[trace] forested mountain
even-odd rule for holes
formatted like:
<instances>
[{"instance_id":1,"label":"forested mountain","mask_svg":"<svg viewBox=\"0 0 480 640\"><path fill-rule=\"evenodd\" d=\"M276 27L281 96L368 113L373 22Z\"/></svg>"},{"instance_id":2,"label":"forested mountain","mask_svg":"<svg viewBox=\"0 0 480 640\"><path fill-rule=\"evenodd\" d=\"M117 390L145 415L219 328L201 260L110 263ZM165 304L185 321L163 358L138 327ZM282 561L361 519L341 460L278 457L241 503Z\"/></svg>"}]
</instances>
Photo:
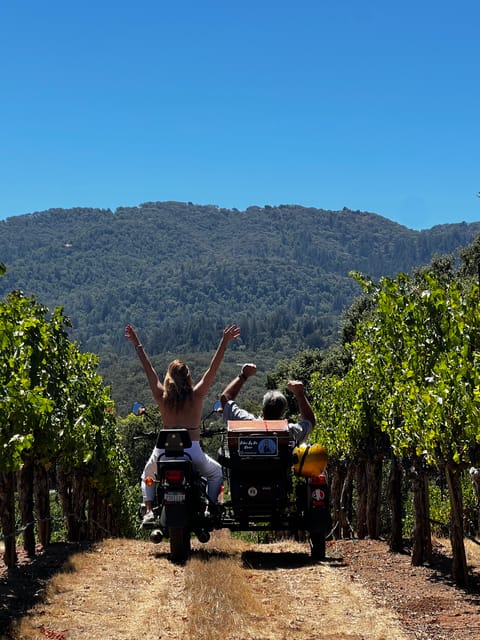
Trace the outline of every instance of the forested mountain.
<instances>
[{"instance_id":1,"label":"forested mountain","mask_svg":"<svg viewBox=\"0 0 480 640\"><path fill-rule=\"evenodd\" d=\"M277 359L292 356L298 349L327 347L337 336L339 316L361 291L348 274L353 269L377 278L398 273L428 263L435 254L450 254L471 243L480 231L480 223L441 225L425 231L412 231L375 214L351 210L329 211L292 205L251 207L244 211L174 202L153 202L130 208L51 210L0 220L0 260L7 266L7 274L0 281L0 295L17 288L51 308L61 304L73 323L72 336L84 350L100 354L101 370L117 401L124 402L126 373L131 365L132 353L122 331L128 321L137 327L150 354L212 352L218 342L221 329L227 322L237 321L242 327L242 341L235 347L251 353L268 352Z\"/></svg>"}]
</instances>

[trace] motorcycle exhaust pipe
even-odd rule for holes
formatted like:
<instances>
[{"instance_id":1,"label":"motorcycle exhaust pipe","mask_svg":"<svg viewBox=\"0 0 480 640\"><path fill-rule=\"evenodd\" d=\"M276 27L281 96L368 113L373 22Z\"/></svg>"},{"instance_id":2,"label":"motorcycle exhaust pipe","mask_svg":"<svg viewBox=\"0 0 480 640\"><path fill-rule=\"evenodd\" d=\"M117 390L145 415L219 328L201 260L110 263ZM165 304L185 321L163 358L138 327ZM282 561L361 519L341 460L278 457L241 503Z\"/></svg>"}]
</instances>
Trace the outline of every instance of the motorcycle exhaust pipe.
<instances>
[{"instance_id":1,"label":"motorcycle exhaust pipe","mask_svg":"<svg viewBox=\"0 0 480 640\"><path fill-rule=\"evenodd\" d=\"M207 531L202 529L202 530L195 531L195 534L200 542L203 543L207 543L210 539L210 533Z\"/></svg>"},{"instance_id":2,"label":"motorcycle exhaust pipe","mask_svg":"<svg viewBox=\"0 0 480 640\"><path fill-rule=\"evenodd\" d=\"M161 542L163 538L163 532L159 529L154 529L150 534L150 538L151 542L157 544Z\"/></svg>"}]
</instances>

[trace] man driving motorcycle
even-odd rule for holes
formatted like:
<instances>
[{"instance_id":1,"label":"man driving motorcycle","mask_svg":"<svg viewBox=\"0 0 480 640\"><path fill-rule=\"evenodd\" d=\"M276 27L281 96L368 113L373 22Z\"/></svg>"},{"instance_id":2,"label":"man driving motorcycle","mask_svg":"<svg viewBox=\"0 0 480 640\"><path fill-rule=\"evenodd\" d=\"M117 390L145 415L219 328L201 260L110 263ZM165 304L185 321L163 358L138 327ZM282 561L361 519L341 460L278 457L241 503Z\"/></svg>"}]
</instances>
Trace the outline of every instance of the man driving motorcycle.
<instances>
[{"instance_id":1,"label":"man driving motorcycle","mask_svg":"<svg viewBox=\"0 0 480 640\"><path fill-rule=\"evenodd\" d=\"M238 394L249 377L256 375L256 365L252 363L247 363L242 366L241 373L229 382L221 394L221 402L223 410L223 417L226 423L230 420L256 420L256 416L240 407L235 401ZM315 418L312 407L305 395L304 383L297 380L289 380L287 386L295 397L301 418L300 422L288 424L291 437L297 446L306 441L315 425ZM262 405L262 418L268 420L276 420L284 418L287 408L287 401L284 395L278 390L271 390L264 393Z\"/></svg>"}]
</instances>

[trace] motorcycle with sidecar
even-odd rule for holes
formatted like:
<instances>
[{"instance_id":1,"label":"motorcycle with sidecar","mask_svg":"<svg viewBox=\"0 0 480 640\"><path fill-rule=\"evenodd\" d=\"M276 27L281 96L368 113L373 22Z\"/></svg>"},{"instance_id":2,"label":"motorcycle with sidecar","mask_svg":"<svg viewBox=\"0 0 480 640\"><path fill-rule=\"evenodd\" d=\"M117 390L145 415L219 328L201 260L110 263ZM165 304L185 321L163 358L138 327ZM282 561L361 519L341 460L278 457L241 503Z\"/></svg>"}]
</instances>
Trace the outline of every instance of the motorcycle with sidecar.
<instances>
[{"instance_id":1,"label":"motorcycle with sidecar","mask_svg":"<svg viewBox=\"0 0 480 640\"><path fill-rule=\"evenodd\" d=\"M228 421L226 428L202 431L202 438L220 433L221 441L217 457L223 469L226 489L223 503L209 504L206 479L197 473L187 452L192 443L187 429L162 429L158 434L156 446L164 452L158 460L156 476L145 481L155 485L154 520L148 525L152 542L157 543L165 538L169 539L171 559L175 562L184 562L190 556L192 534L202 543L208 542L212 530L224 528L234 531L258 531L283 532L296 536L299 532L308 531L312 559L325 559L325 540L330 528L329 488L326 471L327 453L320 444L294 446L286 420L261 420Z\"/></svg>"}]
</instances>

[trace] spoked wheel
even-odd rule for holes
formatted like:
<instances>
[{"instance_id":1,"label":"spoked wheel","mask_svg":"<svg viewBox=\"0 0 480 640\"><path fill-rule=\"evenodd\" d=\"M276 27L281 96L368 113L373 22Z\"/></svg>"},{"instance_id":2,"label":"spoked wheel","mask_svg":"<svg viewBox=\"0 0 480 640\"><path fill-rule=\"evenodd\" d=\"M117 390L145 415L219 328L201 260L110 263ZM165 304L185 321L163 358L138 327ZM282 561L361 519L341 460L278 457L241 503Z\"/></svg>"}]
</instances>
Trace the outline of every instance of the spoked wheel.
<instances>
[{"instance_id":1,"label":"spoked wheel","mask_svg":"<svg viewBox=\"0 0 480 640\"><path fill-rule=\"evenodd\" d=\"M326 556L326 541L324 532L315 532L311 531L310 536L311 558L315 560L324 560Z\"/></svg>"},{"instance_id":2,"label":"spoked wheel","mask_svg":"<svg viewBox=\"0 0 480 640\"><path fill-rule=\"evenodd\" d=\"M171 558L174 563L182 563L186 561L190 555L191 549L191 540L190 531L184 527L170 527L169 530L170 548Z\"/></svg>"}]
</instances>

